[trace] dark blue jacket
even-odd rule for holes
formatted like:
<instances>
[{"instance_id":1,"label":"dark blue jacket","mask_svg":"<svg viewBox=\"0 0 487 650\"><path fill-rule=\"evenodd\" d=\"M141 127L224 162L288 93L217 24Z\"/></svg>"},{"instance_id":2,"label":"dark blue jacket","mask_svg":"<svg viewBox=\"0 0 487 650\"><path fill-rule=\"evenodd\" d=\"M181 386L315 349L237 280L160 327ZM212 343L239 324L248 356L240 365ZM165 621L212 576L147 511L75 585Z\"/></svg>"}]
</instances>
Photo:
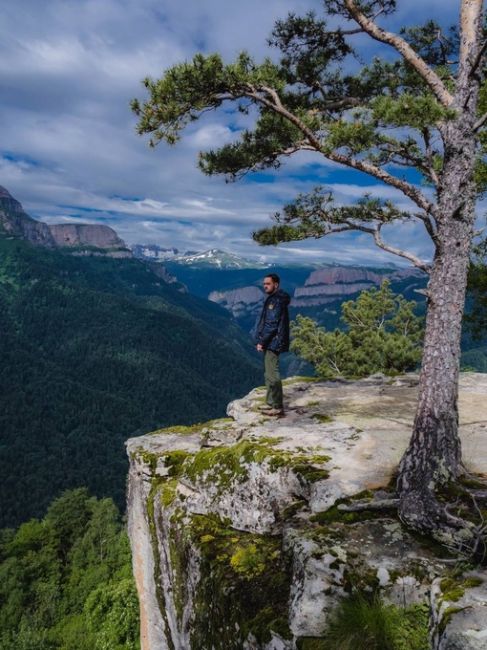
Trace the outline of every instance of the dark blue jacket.
<instances>
[{"instance_id":1,"label":"dark blue jacket","mask_svg":"<svg viewBox=\"0 0 487 650\"><path fill-rule=\"evenodd\" d=\"M290 302L290 295L279 288L278 290L267 296L256 328L255 338L255 342L263 345L264 349L268 349L278 353L289 351L289 321L288 306Z\"/></svg>"}]
</instances>

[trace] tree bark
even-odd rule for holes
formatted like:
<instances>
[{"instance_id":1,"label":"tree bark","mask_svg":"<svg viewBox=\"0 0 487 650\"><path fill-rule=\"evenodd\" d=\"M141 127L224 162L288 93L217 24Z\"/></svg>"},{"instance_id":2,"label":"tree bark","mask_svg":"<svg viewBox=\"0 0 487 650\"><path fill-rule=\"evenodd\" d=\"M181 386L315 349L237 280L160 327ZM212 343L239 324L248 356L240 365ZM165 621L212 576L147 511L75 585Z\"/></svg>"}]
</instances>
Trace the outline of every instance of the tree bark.
<instances>
[{"instance_id":1,"label":"tree bark","mask_svg":"<svg viewBox=\"0 0 487 650\"><path fill-rule=\"evenodd\" d=\"M471 130L474 125L464 118L446 125L444 133L445 154L438 195L436 251L428 285L428 300L424 343L418 402L411 441L400 463L397 487L400 498L399 514L405 522L422 532L432 532L445 526L445 511L440 508L434 494L437 488L457 479L462 472L461 445L458 430L458 385L461 351L460 346L470 249L475 221L475 185L473 179L476 144Z\"/></svg>"},{"instance_id":2,"label":"tree bark","mask_svg":"<svg viewBox=\"0 0 487 650\"><path fill-rule=\"evenodd\" d=\"M474 69L482 50L483 0L461 0L461 39L459 68L452 107L457 113L456 118L445 122L440 128L444 149L443 166L437 190L435 256L428 286L428 306L418 402L411 441L400 463L397 485L399 496L399 515L407 523L419 531L428 533L454 547L468 547L473 553L478 546L478 540L472 524L449 513L436 497L437 489L458 478L462 471L461 444L458 431L458 387L461 334L471 243L474 229L476 189L474 178L477 143L475 127L480 79Z\"/></svg>"}]
</instances>

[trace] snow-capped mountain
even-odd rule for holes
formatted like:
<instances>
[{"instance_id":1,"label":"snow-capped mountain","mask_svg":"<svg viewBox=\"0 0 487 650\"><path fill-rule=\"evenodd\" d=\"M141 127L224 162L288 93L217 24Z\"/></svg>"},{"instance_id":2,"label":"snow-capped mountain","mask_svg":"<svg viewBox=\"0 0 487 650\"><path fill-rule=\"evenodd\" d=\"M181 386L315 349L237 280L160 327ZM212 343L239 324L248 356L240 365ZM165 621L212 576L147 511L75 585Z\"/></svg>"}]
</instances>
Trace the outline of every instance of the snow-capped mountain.
<instances>
[{"instance_id":1,"label":"snow-capped mountain","mask_svg":"<svg viewBox=\"0 0 487 650\"><path fill-rule=\"evenodd\" d=\"M211 267L225 269L268 268L272 265L255 260L241 257L232 253L218 249L211 249L209 250L190 254L186 253L174 257L171 261L181 264L202 267Z\"/></svg>"},{"instance_id":2,"label":"snow-capped mountain","mask_svg":"<svg viewBox=\"0 0 487 650\"><path fill-rule=\"evenodd\" d=\"M172 247L167 248L154 244L133 244L131 249L135 257L139 259L158 261L174 260L177 257L183 255L190 255L195 253L198 251L186 251L183 253L176 248Z\"/></svg>"},{"instance_id":3,"label":"snow-capped mountain","mask_svg":"<svg viewBox=\"0 0 487 650\"><path fill-rule=\"evenodd\" d=\"M130 247L134 256L140 259L161 262L165 262L169 261L185 265L208 268L227 269L266 268L272 265L241 257L235 254L215 248L205 251L181 251L174 247L163 247L156 244L135 244Z\"/></svg>"}]
</instances>

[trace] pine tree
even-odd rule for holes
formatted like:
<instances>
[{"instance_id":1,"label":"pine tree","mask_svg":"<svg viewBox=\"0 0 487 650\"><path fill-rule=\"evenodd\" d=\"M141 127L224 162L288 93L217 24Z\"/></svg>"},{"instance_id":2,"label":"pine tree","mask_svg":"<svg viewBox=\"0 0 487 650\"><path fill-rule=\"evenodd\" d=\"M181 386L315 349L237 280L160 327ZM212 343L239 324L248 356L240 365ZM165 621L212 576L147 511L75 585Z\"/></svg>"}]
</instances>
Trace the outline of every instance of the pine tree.
<instances>
[{"instance_id":1,"label":"pine tree","mask_svg":"<svg viewBox=\"0 0 487 650\"><path fill-rule=\"evenodd\" d=\"M414 314L415 302L405 300L403 296L394 294L390 288L390 284L386 279L379 289L374 288L362 292L356 300L342 303L342 322L346 328L327 331L310 318L299 314L291 324L292 343L291 350L313 365L318 375L324 378L360 378L379 372L391 375L415 369L421 357L422 327L422 319Z\"/></svg>"},{"instance_id":2,"label":"pine tree","mask_svg":"<svg viewBox=\"0 0 487 650\"><path fill-rule=\"evenodd\" d=\"M160 79L144 81L149 96L144 102L133 101L140 134L151 134L150 143L176 143L185 127L208 111L229 103L244 113L257 114L254 128L240 133L236 142L200 154L199 165L206 174L224 174L232 181L250 172L279 167L283 160L299 151L310 151L348 169L359 171L401 192L409 201L412 209L400 209L388 201L366 195L353 205L339 206L325 187L299 197L274 217L274 224L253 234L255 240L264 245L352 231L369 234L380 248L407 260L430 276L427 291L427 314L417 410L410 444L400 463L397 487L400 500L400 516L415 529L464 544L471 528L447 512L436 497L439 489L460 477L463 471L458 424L458 388L461 328L470 251L475 225L475 202L486 181L487 109L485 17L482 0L460 0L459 24L446 31L434 20L394 32L383 26L396 10L396 0L323 0L323 17L311 12L304 16L291 15L277 22L269 42L280 51L280 59L257 63L245 52L226 65L218 54L196 55L192 61L170 67ZM431 240L435 252L431 264L404 248L394 246L385 240L383 230L403 221L420 223ZM357 49L367 36L380 44L379 54L364 65ZM414 183L404 169L412 169L432 191Z\"/></svg>"}]
</instances>

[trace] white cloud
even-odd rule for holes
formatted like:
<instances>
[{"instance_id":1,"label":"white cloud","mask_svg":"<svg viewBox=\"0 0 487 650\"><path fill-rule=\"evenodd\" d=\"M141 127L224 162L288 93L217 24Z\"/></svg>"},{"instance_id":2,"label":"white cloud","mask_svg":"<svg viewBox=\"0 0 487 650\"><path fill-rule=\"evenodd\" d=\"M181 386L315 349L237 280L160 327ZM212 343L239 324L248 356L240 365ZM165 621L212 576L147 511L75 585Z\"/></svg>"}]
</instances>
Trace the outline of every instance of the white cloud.
<instances>
[{"instance_id":1,"label":"white cloud","mask_svg":"<svg viewBox=\"0 0 487 650\"><path fill-rule=\"evenodd\" d=\"M146 75L157 77L166 68L201 51L220 51L227 60L244 48L259 58L269 53L265 42L275 20L292 10L298 13L321 7L321 0L248 0L244 2L216 0L102 0L18 0L14 3L3 3L0 27L0 122L2 131L0 154L0 180L34 216L56 221L80 220L112 224L128 242L150 241L182 248L207 248L215 244L241 253L286 259L319 258L332 254L345 261L385 258L366 238L344 235L323 240L262 249L250 239L251 231L269 224L269 216L299 192L321 183L332 188L340 202L354 199L377 186L364 187L358 175L338 173L339 167L316 154L303 152L288 159L279 171L264 174L260 183L249 178L237 184L225 184L221 178L204 176L196 167L197 150L219 146L236 138L235 131L252 125L252 117L225 111L212 112L188 129L176 147L161 145L153 151L135 132L136 117L129 111L130 98L145 96L140 81ZM399 0L399 11L408 19L429 8L443 13L456 11L457 1L431 0L426 8L419 0ZM410 231L398 227L392 238L403 238L419 254L428 249L422 230ZM381 187L381 196L409 205L398 192Z\"/></svg>"},{"instance_id":2,"label":"white cloud","mask_svg":"<svg viewBox=\"0 0 487 650\"><path fill-rule=\"evenodd\" d=\"M235 140L235 135L230 128L220 124L209 124L211 125L204 126L193 133L187 141L189 141L190 145L198 150L212 148L216 148Z\"/></svg>"}]
</instances>

